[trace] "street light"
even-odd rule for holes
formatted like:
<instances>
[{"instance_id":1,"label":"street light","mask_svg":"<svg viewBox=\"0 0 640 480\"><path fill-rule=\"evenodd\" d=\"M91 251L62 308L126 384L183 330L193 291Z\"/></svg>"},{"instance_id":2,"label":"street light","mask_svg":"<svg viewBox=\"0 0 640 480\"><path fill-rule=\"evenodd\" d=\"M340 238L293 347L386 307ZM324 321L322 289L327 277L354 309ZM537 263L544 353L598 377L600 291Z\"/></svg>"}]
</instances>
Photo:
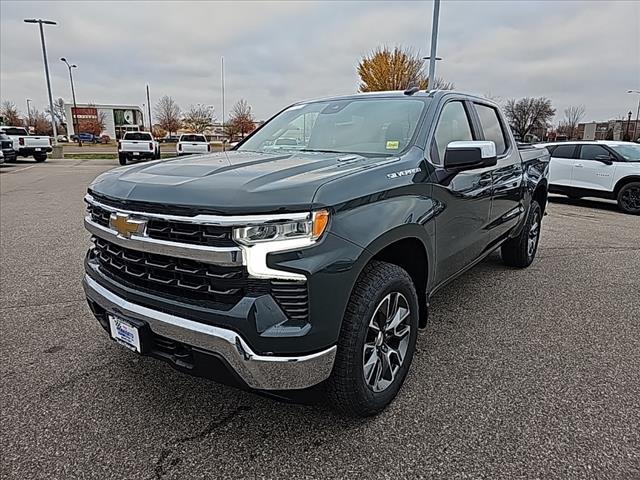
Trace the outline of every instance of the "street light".
<instances>
[{"instance_id":1,"label":"street light","mask_svg":"<svg viewBox=\"0 0 640 480\"><path fill-rule=\"evenodd\" d=\"M31 125L31 117L30 102L32 102L32 100L28 98L26 100L28 115L28 127L32 126Z\"/></svg>"},{"instance_id":2,"label":"street light","mask_svg":"<svg viewBox=\"0 0 640 480\"><path fill-rule=\"evenodd\" d=\"M435 79L435 73L436 61L438 58L436 55L437 48L438 26L439 18L440 0L434 0L432 24L431 40L429 62L428 87L431 89L431 86L434 85Z\"/></svg>"},{"instance_id":3,"label":"street light","mask_svg":"<svg viewBox=\"0 0 640 480\"><path fill-rule=\"evenodd\" d=\"M24 19L24 23L38 24L40 33L43 56L48 93L50 111L52 119L53 135L53 144L57 144L57 131L56 124L53 112L53 103L51 89L47 56L44 35L43 24L50 25L57 25L57 23L53 21L40 19Z\"/></svg>"},{"instance_id":4,"label":"street light","mask_svg":"<svg viewBox=\"0 0 640 480\"><path fill-rule=\"evenodd\" d=\"M633 142L637 141L639 137L638 132L638 126L640 114L640 90L628 90L627 93L630 94L638 94L639 96L637 111L636 116L636 120L634 126L634 131Z\"/></svg>"},{"instance_id":5,"label":"street light","mask_svg":"<svg viewBox=\"0 0 640 480\"><path fill-rule=\"evenodd\" d=\"M77 108L75 92L73 79L72 74L72 68L77 68L77 65L73 64L69 64L66 58L64 57L60 58L60 60L65 63L68 68L71 86L72 96L74 108L72 114L72 120L73 124L74 132L78 141L78 146L81 147L82 145L81 139L79 135L79 130L77 118Z\"/></svg>"}]
</instances>

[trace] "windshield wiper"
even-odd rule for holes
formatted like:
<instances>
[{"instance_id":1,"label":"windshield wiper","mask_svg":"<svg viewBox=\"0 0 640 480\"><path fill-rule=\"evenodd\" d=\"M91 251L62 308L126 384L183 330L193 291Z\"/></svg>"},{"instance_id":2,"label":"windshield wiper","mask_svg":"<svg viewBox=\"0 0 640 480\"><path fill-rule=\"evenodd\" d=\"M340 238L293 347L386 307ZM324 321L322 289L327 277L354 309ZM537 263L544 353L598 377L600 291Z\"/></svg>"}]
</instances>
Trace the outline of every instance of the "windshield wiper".
<instances>
[{"instance_id":1,"label":"windshield wiper","mask_svg":"<svg viewBox=\"0 0 640 480\"><path fill-rule=\"evenodd\" d=\"M347 154L351 154L354 152L348 152L331 150L317 149L302 149L298 151L305 152L309 152L328 153Z\"/></svg>"}]
</instances>

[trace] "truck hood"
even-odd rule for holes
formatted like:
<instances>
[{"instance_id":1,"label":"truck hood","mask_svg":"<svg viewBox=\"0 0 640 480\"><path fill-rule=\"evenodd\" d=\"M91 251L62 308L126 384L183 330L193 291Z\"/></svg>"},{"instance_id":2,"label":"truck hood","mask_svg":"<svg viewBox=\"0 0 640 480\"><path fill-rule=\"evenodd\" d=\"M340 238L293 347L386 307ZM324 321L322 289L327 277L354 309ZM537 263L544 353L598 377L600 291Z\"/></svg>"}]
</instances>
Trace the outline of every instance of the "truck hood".
<instances>
[{"instance_id":1,"label":"truck hood","mask_svg":"<svg viewBox=\"0 0 640 480\"><path fill-rule=\"evenodd\" d=\"M314 196L319 187L330 181L355 172L393 161L398 158L380 157L373 158L350 154L336 154L309 152L264 153L237 151L229 151L139 164L114 169L99 176L90 187L90 192L120 200L196 208L200 211L223 214L283 212L307 210L318 206L313 204Z\"/></svg>"}]
</instances>

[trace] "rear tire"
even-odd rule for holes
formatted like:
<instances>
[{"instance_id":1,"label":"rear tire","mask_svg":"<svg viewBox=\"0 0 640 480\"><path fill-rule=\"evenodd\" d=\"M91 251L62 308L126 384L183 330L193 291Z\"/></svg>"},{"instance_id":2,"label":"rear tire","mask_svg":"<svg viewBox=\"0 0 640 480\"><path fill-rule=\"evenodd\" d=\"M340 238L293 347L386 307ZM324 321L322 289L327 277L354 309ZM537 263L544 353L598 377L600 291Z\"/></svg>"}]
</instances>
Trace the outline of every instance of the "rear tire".
<instances>
[{"instance_id":1,"label":"rear tire","mask_svg":"<svg viewBox=\"0 0 640 480\"><path fill-rule=\"evenodd\" d=\"M418 326L418 299L412 279L405 270L396 265L384 262L372 261L362 272L352 292L342 324L333 371L327 383L327 395L334 408L346 415L364 417L377 414L394 400L404 381L414 355Z\"/></svg>"},{"instance_id":2,"label":"rear tire","mask_svg":"<svg viewBox=\"0 0 640 480\"><path fill-rule=\"evenodd\" d=\"M34 154L34 160L39 163L41 163L47 160L47 155L45 154Z\"/></svg>"},{"instance_id":3,"label":"rear tire","mask_svg":"<svg viewBox=\"0 0 640 480\"><path fill-rule=\"evenodd\" d=\"M630 182L622 187L619 192L617 197L617 201L619 209L626 213L635 214L640 214L640 182Z\"/></svg>"},{"instance_id":4,"label":"rear tire","mask_svg":"<svg viewBox=\"0 0 640 480\"><path fill-rule=\"evenodd\" d=\"M125 165L127 164L127 159L125 155L119 154L119 164L124 166Z\"/></svg>"},{"instance_id":5,"label":"rear tire","mask_svg":"<svg viewBox=\"0 0 640 480\"><path fill-rule=\"evenodd\" d=\"M528 267L533 261L536 254L539 241L542 216L542 211L540 206L537 201L532 200L525 224L521 232L518 236L507 241L501 246L501 255L504 263L509 266L520 268Z\"/></svg>"}]
</instances>

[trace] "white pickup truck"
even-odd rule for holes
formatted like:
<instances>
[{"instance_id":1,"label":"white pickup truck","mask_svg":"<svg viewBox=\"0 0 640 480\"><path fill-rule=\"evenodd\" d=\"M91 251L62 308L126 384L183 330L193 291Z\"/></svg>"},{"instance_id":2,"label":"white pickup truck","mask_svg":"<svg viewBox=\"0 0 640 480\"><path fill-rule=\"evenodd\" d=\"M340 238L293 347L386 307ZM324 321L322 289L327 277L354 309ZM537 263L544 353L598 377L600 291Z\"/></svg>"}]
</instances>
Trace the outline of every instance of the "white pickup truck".
<instances>
[{"instance_id":1,"label":"white pickup truck","mask_svg":"<svg viewBox=\"0 0 640 480\"><path fill-rule=\"evenodd\" d=\"M118 143L118 155L120 165L126 165L127 161L131 160L148 159L160 159L160 148L159 144L149 132L127 132Z\"/></svg>"},{"instance_id":2,"label":"white pickup truck","mask_svg":"<svg viewBox=\"0 0 640 480\"><path fill-rule=\"evenodd\" d=\"M185 134L181 135L176 147L177 155L179 156L193 154L209 153L210 149L209 143L204 135L200 134Z\"/></svg>"},{"instance_id":3,"label":"white pickup truck","mask_svg":"<svg viewBox=\"0 0 640 480\"><path fill-rule=\"evenodd\" d=\"M18 157L33 157L36 162L44 162L47 158L47 153L52 152L52 147L50 137L46 136L37 136L29 135L28 131L24 127L10 126L1 126L0 131L9 137L13 142L13 147Z\"/></svg>"}]
</instances>

